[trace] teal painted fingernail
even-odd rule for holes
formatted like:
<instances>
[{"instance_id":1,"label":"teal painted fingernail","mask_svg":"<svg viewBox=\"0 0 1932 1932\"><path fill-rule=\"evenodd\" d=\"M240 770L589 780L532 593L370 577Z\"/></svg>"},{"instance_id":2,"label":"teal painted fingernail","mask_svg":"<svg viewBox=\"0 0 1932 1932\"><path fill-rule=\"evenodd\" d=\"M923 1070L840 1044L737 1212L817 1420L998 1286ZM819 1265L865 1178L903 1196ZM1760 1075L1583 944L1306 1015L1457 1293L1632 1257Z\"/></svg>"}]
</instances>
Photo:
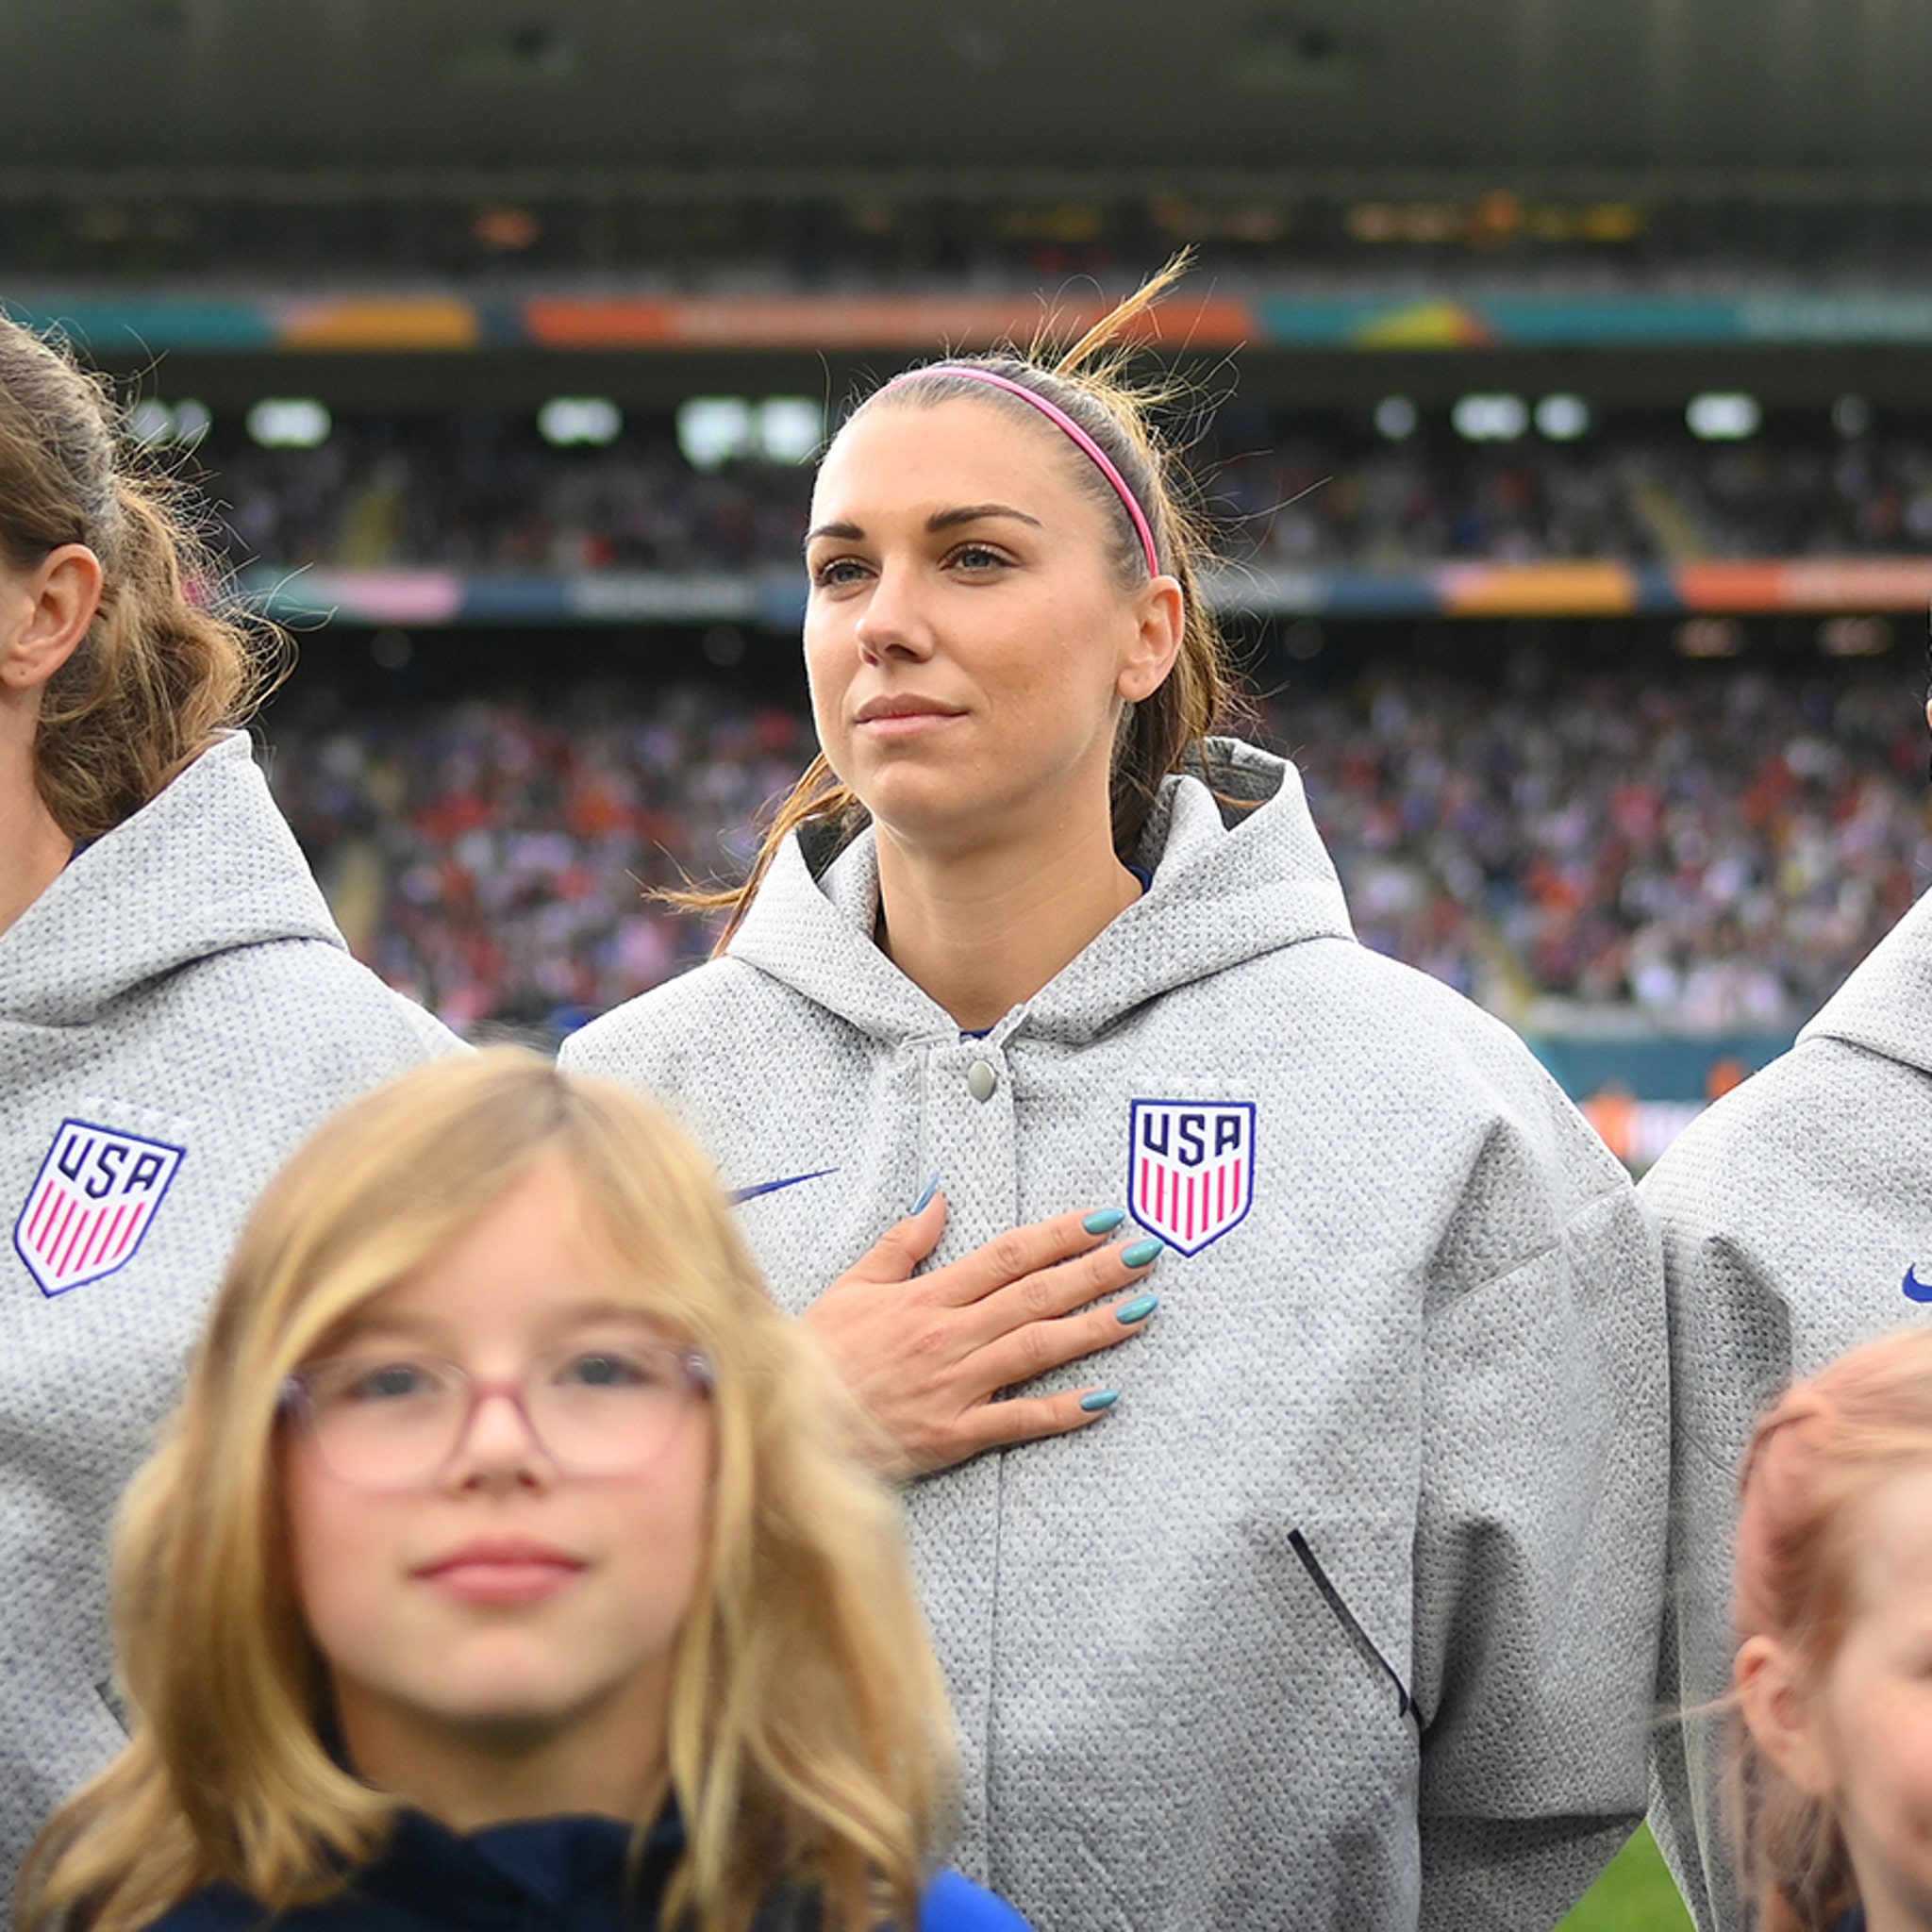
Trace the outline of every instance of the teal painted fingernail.
<instances>
[{"instance_id":1,"label":"teal painted fingernail","mask_svg":"<svg viewBox=\"0 0 1932 1932\"><path fill-rule=\"evenodd\" d=\"M1123 1251L1121 1258L1124 1265L1132 1269L1143 1268L1153 1263L1165 1250L1165 1243L1157 1239L1149 1237L1137 1241Z\"/></svg>"},{"instance_id":2,"label":"teal painted fingernail","mask_svg":"<svg viewBox=\"0 0 1932 1932\"><path fill-rule=\"evenodd\" d=\"M1108 1409L1118 1402L1120 1393L1117 1390L1108 1389L1092 1391L1081 1398L1079 1406L1085 1411L1097 1412Z\"/></svg>"},{"instance_id":3,"label":"teal painted fingernail","mask_svg":"<svg viewBox=\"0 0 1932 1932\"><path fill-rule=\"evenodd\" d=\"M1159 1305L1158 1296L1150 1294L1138 1297L1117 1307L1116 1313L1117 1321L1123 1324L1133 1324L1143 1321L1153 1313Z\"/></svg>"},{"instance_id":4,"label":"teal painted fingernail","mask_svg":"<svg viewBox=\"0 0 1932 1932\"><path fill-rule=\"evenodd\" d=\"M928 1182L908 1213L908 1218L918 1215L930 1204L939 1191L941 1183L941 1176L936 1173Z\"/></svg>"},{"instance_id":5,"label":"teal painted fingernail","mask_svg":"<svg viewBox=\"0 0 1932 1932\"><path fill-rule=\"evenodd\" d=\"M1126 1218L1124 1210L1116 1208L1093 1212L1085 1217L1082 1226L1090 1235L1100 1236L1111 1233L1123 1224Z\"/></svg>"}]
</instances>

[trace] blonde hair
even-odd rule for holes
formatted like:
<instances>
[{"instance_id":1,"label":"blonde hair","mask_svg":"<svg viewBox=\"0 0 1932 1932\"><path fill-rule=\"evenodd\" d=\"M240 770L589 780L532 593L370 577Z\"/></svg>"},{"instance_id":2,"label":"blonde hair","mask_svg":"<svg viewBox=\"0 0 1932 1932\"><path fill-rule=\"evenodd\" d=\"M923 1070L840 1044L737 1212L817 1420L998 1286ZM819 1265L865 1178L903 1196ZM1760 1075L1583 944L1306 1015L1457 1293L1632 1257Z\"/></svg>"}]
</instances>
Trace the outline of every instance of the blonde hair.
<instances>
[{"instance_id":1,"label":"blonde hair","mask_svg":"<svg viewBox=\"0 0 1932 1932\"><path fill-rule=\"evenodd\" d=\"M1791 1649L1807 1677L1815 1682L1829 1669L1856 1613L1856 1580L1865 1546L1865 1506L1887 1482L1915 1468L1932 1467L1932 1329L1912 1329L1858 1347L1791 1389L1758 1423L1741 1467L1733 1614L1739 1639L1772 1636ZM1829 1804L1800 1790L1781 1774L1733 1708L1727 1797L1740 1844L1746 1894L1766 1901L1767 1922L1810 1932L1831 1932L1856 1894L1844 1837Z\"/></svg>"},{"instance_id":2,"label":"blonde hair","mask_svg":"<svg viewBox=\"0 0 1932 1932\"><path fill-rule=\"evenodd\" d=\"M689 1835L662 1923L740 1932L776 1883L815 1886L837 1932L914 1921L924 1862L950 1784L950 1718L889 1496L851 1467L838 1445L838 1402L791 1324L772 1305L708 1166L663 1114L626 1091L504 1047L424 1067L363 1097L318 1129L269 1188L242 1234L180 1407L125 1499L114 1554L113 1619L136 1727L119 1757L57 1813L31 1854L21 1890L23 1932L130 1932L199 1886L225 1881L275 1911L333 1891L383 1845L397 1802L361 1784L330 1756L327 1679L291 1585L275 1443L283 1382L359 1307L422 1267L485 1215L541 1154L560 1155L584 1203L587 1240L616 1288L708 1356L715 1369L712 1519L702 1583L676 1643L669 1726L670 1780Z\"/></svg>"},{"instance_id":3,"label":"blonde hair","mask_svg":"<svg viewBox=\"0 0 1932 1932\"><path fill-rule=\"evenodd\" d=\"M0 315L0 551L16 568L30 569L61 544L79 543L95 553L104 570L100 606L91 627L43 692L33 749L36 791L61 830L75 840L97 839L147 804L225 729L242 724L278 671L282 639L269 627L249 628L196 601L226 576L177 508L181 492L158 474L137 475L119 436L119 412L102 382L83 372L65 350Z\"/></svg>"},{"instance_id":4,"label":"blonde hair","mask_svg":"<svg viewBox=\"0 0 1932 1932\"><path fill-rule=\"evenodd\" d=\"M1183 254L1058 355L1041 341L1027 349L954 358L885 384L853 408L846 425L879 409L928 409L957 399L971 399L1040 428L1036 406L957 370L978 367L1038 394L1076 423L1106 454L1146 518L1161 570L1177 580L1183 596L1183 631L1176 661L1158 690L1126 709L1111 766L1110 810L1114 850L1124 861L1132 859L1162 780L1182 770L1198 770L1211 780L1208 739L1240 707L1239 683L1200 586L1214 554L1185 468L1158 427L1155 413L1174 396L1171 385L1141 385L1129 376L1134 339L1155 305L1187 270ZM664 894L687 909L728 912L715 950L724 952L788 836L822 834L828 850L846 844L868 823L868 812L820 754L780 803L743 883L732 889ZM1113 536L1110 560L1124 588L1146 582L1148 565L1139 534L1108 477L1063 432L1048 427L1071 475L1105 514Z\"/></svg>"}]
</instances>

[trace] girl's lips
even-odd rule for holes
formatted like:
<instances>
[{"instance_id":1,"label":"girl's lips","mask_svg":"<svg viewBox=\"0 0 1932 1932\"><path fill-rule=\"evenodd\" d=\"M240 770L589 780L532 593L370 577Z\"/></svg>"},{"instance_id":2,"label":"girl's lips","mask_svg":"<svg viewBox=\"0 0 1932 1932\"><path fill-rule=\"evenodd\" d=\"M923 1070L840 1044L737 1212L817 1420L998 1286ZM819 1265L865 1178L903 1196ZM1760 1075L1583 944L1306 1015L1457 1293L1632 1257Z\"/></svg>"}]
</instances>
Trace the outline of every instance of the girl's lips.
<instances>
[{"instance_id":1,"label":"girl's lips","mask_svg":"<svg viewBox=\"0 0 1932 1932\"><path fill-rule=\"evenodd\" d=\"M447 1594L471 1603L515 1604L540 1600L564 1590L586 1567L583 1562L561 1552L534 1545L476 1545L458 1550L416 1571L417 1579Z\"/></svg>"}]
</instances>

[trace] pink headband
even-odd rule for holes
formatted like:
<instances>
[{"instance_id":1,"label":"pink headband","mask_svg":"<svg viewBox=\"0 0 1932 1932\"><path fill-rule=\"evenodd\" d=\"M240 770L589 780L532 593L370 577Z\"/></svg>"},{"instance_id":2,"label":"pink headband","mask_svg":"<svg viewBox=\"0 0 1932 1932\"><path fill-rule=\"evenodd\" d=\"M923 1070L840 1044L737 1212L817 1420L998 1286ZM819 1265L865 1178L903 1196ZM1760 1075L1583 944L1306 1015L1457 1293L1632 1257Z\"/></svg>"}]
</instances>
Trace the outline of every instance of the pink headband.
<instances>
[{"instance_id":1,"label":"pink headband","mask_svg":"<svg viewBox=\"0 0 1932 1932\"><path fill-rule=\"evenodd\" d=\"M974 363L946 363L906 372L884 385L885 390L923 377L957 376L984 383L1024 399L1062 430L1099 469L1120 498L1140 539L1150 575L1160 575L1157 548L1148 520L1122 474L1094 439L1072 416L1044 396L1025 385Z\"/></svg>"}]
</instances>

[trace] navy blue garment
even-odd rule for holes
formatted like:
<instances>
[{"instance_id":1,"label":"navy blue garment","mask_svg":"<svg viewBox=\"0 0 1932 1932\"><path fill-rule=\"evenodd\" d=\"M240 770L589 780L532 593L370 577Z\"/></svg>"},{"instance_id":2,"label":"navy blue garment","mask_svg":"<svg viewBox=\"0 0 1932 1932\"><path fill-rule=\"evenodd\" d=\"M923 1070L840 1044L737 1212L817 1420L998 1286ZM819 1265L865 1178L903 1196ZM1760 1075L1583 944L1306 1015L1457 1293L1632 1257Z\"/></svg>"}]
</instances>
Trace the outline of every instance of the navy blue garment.
<instances>
[{"instance_id":1,"label":"navy blue garment","mask_svg":"<svg viewBox=\"0 0 1932 1932\"><path fill-rule=\"evenodd\" d=\"M647 1836L631 1885L625 1884L632 1828L614 1818L574 1816L512 1823L460 1836L417 1811L403 1811L390 1845L346 1890L316 1904L293 1908L273 1921L278 1932L655 1932L663 1893L685 1840L680 1819L670 1811ZM937 1876L922 1902L918 1932L1027 1932L1026 1923L1005 1903L950 1871ZM153 1923L148 1932L260 1932L266 1918L259 1903L228 1886L213 1886L197 1892ZM753 1932L821 1932L822 1917L813 1899L791 1892L766 1901Z\"/></svg>"}]
</instances>

